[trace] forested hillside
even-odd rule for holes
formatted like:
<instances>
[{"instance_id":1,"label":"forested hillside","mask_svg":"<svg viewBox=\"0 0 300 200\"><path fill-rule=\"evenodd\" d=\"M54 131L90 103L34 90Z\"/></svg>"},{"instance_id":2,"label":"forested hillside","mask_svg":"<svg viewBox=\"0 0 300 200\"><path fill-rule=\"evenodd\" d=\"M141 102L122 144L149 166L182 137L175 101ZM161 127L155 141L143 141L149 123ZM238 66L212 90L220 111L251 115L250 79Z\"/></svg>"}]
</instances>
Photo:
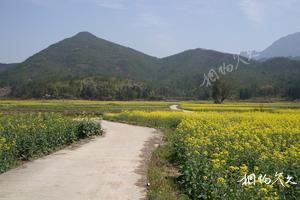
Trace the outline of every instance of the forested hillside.
<instances>
[{"instance_id":1,"label":"forested hillside","mask_svg":"<svg viewBox=\"0 0 300 200\"><path fill-rule=\"evenodd\" d=\"M87 32L81 32L74 36L61 41L30 57L22 63L10 65L0 65L0 84L2 88L11 88L8 97L23 98L76 98L108 100L150 99L172 98L176 97L206 99L210 98L214 81L211 81L211 85L203 84L205 77L214 69L219 79L223 79L229 87L231 98L242 99L247 99L255 97L283 97L291 99L296 99L300 97L299 91L300 61L283 58L275 58L264 61L257 61L226 53L203 49L190 50L167 57L159 59L140 52L99 38ZM228 70L230 66L234 67Z\"/></svg>"}]
</instances>

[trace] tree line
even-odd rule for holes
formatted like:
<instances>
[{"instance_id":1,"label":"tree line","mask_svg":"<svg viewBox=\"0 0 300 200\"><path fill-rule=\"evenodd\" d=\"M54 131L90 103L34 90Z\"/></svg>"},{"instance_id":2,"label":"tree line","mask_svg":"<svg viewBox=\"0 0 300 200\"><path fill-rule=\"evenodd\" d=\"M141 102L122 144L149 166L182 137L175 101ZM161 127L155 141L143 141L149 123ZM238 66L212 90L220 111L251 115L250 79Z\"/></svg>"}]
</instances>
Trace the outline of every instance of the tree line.
<instances>
[{"instance_id":1,"label":"tree line","mask_svg":"<svg viewBox=\"0 0 300 200\"><path fill-rule=\"evenodd\" d=\"M281 87L275 84L259 84L255 83L245 87L241 87L235 83L228 79L222 78L214 83L211 87L201 87L195 84L194 86L181 84L181 86L177 87L176 83L165 83L137 81L129 79L119 78L92 77L90 78L69 78L65 80L48 80L30 81L17 84L11 86L9 97L26 99L31 98L64 99L83 99L106 100L132 100L136 99L155 100L174 98L185 98L203 100L213 99L215 103L221 103L226 99L236 99L245 100L258 97L263 97L267 98L274 97L283 97L289 100L300 99L300 81L295 80Z\"/></svg>"}]
</instances>

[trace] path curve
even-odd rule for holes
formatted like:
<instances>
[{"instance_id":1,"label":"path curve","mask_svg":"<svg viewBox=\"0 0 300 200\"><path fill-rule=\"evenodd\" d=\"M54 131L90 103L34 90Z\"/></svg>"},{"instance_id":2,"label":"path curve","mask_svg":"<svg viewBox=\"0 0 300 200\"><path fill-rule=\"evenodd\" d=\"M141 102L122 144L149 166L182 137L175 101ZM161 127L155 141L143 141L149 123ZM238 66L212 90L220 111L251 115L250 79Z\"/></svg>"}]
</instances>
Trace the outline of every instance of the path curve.
<instances>
[{"instance_id":1,"label":"path curve","mask_svg":"<svg viewBox=\"0 0 300 200\"><path fill-rule=\"evenodd\" d=\"M145 199L146 194L145 185L145 169L146 157L153 148L154 144L160 140L160 136L155 129L112 122L102 121L102 126L106 132L103 137L97 137L86 143L76 148L68 148L25 164L17 168L0 175L0 200L95 200L107 200L111 199L116 200L120 199L125 200Z\"/></svg>"},{"instance_id":2,"label":"path curve","mask_svg":"<svg viewBox=\"0 0 300 200\"><path fill-rule=\"evenodd\" d=\"M178 108L178 105L171 105L170 108L171 110L184 112L189 113L193 112L194 111L186 110Z\"/></svg>"}]
</instances>

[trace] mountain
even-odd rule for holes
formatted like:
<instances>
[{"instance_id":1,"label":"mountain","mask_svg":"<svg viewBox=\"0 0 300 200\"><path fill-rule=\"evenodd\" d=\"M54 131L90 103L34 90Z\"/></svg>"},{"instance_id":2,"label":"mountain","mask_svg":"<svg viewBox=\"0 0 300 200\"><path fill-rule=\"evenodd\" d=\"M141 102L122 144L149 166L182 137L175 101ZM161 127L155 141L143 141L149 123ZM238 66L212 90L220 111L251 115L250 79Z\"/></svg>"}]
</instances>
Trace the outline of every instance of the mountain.
<instances>
[{"instance_id":1,"label":"mountain","mask_svg":"<svg viewBox=\"0 0 300 200\"><path fill-rule=\"evenodd\" d=\"M300 60L300 56L296 57L292 58L295 60Z\"/></svg>"},{"instance_id":2,"label":"mountain","mask_svg":"<svg viewBox=\"0 0 300 200\"><path fill-rule=\"evenodd\" d=\"M240 56L246 57L250 59L256 59L257 60L260 54L260 52L254 50L250 50L248 51L244 51L240 52Z\"/></svg>"},{"instance_id":3,"label":"mountain","mask_svg":"<svg viewBox=\"0 0 300 200\"><path fill-rule=\"evenodd\" d=\"M13 68L13 67L17 65L18 64L12 63L14 64L6 64L0 63L0 73Z\"/></svg>"},{"instance_id":4,"label":"mountain","mask_svg":"<svg viewBox=\"0 0 300 200\"><path fill-rule=\"evenodd\" d=\"M234 98L238 98L241 90L244 96L264 96L268 95L283 96L290 92L297 95L300 87L294 85L299 85L300 69L300 61L287 58L275 58L259 61L240 56L200 48L189 50L163 58L156 58L135 50L97 37L87 32L81 32L74 36L61 41L30 57L22 63L11 65L2 65L2 72L0 72L0 86L10 92L10 97L25 98L40 98L44 96L55 98L86 98L110 100L111 99L126 100L138 98L146 98L155 99L163 97L176 97L207 98L209 93L209 87L200 87L211 70L215 70L218 76L224 78L231 83Z\"/></svg>"},{"instance_id":5,"label":"mountain","mask_svg":"<svg viewBox=\"0 0 300 200\"><path fill-rule=\"evenodd\" d=\"M24 82L34 80L57 79L63 79L66 77L72 77L76 76L83 77L98 75L119 76L124 77L141 79L146 80L154 76L159 67L159 60L156 58L137 51L99 38L88 32L81 32L76 35L52 45L29 58L12 70L7 71L0 76L0 80L11 82Z\"/></svg>"},{"instance_id":6,"label":"mountain","mask_svg":"<svg viewBox=\"0 0 300 200\"><path fill-rule=\"evenodd\" d=\"M170 56L161 59L161 65L164 66L160 69L158 77L163 83L167 85L171 85L169 93L175 92L174 87L182 91L178 94L181 95L188 93L189 97L193 95L191 94L195 91L195 87L198 87L202 84L204 75L208 73L212 68L218 72L220 67L223 67L223 64L227 65L231 64L236 65L236 60L234 60L234 55L220 52L212 50L198 48L196 49L189 50ZM176 96L178 91L172 94Z\"/></svg>"},{"instance_id":7,"label":"mountain","mask_svg":"<svg viewBox=\"0 0 300 200\"><path fill-rule=\"evenodd\" d=\"M283 37L276 41L270 46L263 51L258 54L260 54L258 58L261 59L267 59L275 57L291 57L289 58L299 57L300 55L300 32L299 32L297 33L296 33Z\"/></svg>"},{"instance_id":8,"label":"mountain","mask_svg":"<svg viewBox=\"0 0 300 200\"><path fill-rule=\"evenodd\" d=\"M174 78L178 76L186 75L190 76L191 75L207 72L209 69L219 67L224 63L229 64L234 62L234 58L232 54L222 53L217 51L198 48L197 49L189 50L167 57L161 59L162 65L163 67L160 72L161 78Z\"/></svg>"},{"instance_id":9,"label":"mountain","mask_svg":"<svg viewBox=\"0 0 300 200\"><path fill-rule=\"evenodd\" d=\"M224 72L225 73L224 78L231 83L231 88L235 91L234 94L237 95L241 89L245 88L253 93L253 95L282 94L283 96L289 85L299 81L300 73L300 61L294 60L287 58L272 58L265 61L257 61L253 59L245 57L219 52L213 50L199 49L193 49L171 56L161 59L162 67L159 73L160 81L163 81L164 85L169 85L169 90L168 92L175 96L179 94L179 96L193 96L197 94L201 96L206 91L207 87L200 87L204 81L205 75L208 76L210 70L213 69L220 78ZM231 65L235 68L232 70L226 68ZM266 92L264 88L268 88L271 90ZM171 92L176 91L175 94Z\"/></svg>"}]
</instances>

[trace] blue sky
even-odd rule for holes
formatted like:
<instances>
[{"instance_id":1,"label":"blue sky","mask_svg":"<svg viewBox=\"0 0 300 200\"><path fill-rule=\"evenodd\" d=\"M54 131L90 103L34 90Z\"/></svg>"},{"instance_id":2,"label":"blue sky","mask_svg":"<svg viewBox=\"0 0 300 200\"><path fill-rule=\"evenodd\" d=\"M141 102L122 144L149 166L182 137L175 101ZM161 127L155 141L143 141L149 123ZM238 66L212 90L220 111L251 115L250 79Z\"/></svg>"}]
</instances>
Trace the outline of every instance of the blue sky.
<instances>
[{"instance_id":1,"label":"blue sky","mask_svg":"<svg viewBox=\"0 0 300 200\"><path fill-rule=\"evenodd\" d=\"M71 36L81 31L88 31L100 37L138 50L153 56L160 57L168 56L188 49L199 48L213 49L224 52L237 53L244 50L262 50L281 37L293 33L300 31L300 0L294 0L0 0L0 63L19 62L23 60L54 43Z\"/></svg>"}]
</instances>

